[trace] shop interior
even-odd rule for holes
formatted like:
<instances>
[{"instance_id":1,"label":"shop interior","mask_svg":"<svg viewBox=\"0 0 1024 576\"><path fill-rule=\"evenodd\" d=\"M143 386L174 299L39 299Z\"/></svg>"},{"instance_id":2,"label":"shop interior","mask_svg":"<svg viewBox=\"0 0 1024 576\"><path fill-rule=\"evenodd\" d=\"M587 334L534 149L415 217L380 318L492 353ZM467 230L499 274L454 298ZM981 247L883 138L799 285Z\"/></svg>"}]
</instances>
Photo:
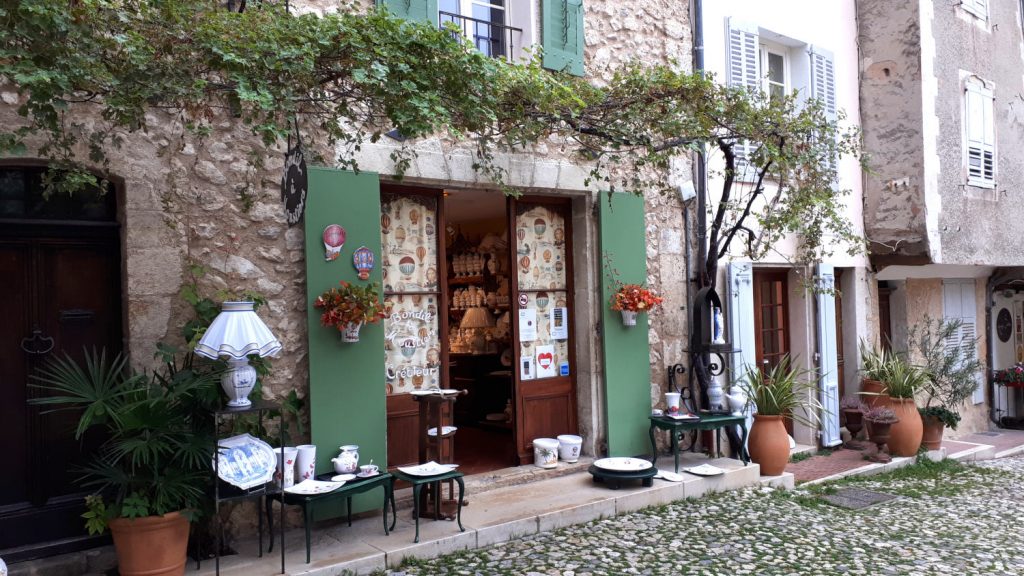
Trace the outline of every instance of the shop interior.
<instances>
[{"instance_id":1,"label":"shop interior","mask_svg":"<svg viewBox=\"0 0 1024 576\"><path fill-rule=\"evenodd\" d=\"M448 314L449 384L451 388L468 390L468 395L458 398L453 407L453 423L458 429L452 438L455 459L464 473L471 474L517 465L513 408L514 391L511 310L511 263L509 249L507 202L503 195L492 192L459 190L445 192L444 204L446 227L444 236L447 274Z\"/></svg>"}]
</instances>

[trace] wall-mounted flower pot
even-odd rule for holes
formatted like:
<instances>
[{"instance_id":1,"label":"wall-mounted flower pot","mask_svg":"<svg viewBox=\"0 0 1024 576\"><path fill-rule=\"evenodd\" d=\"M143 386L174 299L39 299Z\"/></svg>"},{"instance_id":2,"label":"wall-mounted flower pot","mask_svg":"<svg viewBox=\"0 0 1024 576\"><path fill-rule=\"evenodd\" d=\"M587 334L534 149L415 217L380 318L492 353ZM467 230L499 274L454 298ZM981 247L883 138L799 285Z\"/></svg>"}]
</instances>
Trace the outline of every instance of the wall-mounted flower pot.
<instances>
[{"instance_id":1,"label":"wall-mounted flower pot","mask_svg":"<svg viewBox=\"0 0 1024 576\"><path fill-rule=\"evenodd\" d=\"M637 321L638 312L634 311L622 310L621 312L623 325L629 327L635 326Z\"/></svg>"},{"instance_id":2,"label":"wall-mounted flower pot","mask_svg":"<svg viewBox=\"0 0 1024 576\"><path fill-rule=\"evenodd\" d=\"M362 324L361 322L357 323L348 323L341 331L341 341L347 343L354 343L359 342L360 336L360 331Z\"/></svg>"}]
</instances>

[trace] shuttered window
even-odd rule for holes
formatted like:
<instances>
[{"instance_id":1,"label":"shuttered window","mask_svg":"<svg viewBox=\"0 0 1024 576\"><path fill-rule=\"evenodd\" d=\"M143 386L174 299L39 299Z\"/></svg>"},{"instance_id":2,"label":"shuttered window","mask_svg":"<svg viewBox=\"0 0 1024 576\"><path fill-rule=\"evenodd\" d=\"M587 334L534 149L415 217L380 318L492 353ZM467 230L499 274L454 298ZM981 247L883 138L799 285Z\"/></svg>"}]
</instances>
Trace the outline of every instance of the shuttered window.
<instances>
[{"instance_id":1,"label":"shuttered window","mask_svg":"<svg viewBox=\"0 0 1024 576\"><path fill-rule=\"evenodd\" d=\"M961 0L961 5L964 10L983 20L988 20L988 0Z\"/></svg>"},{"instance_id":2,"label":"shuttered window","mask_svg":"<svg viewBox=\"0 0 1024 576\"><path fill-rule=\"evenodd\" d=\"M584 76L584 12L582 0L542 0L543 66L548 69L565 72L579 76Z\"/></svg>"},{"instance_id":3,"label":"shuttered window","mask_svg":"<svg viewBox=\"0 0 1024 576\"><path fill-rule=\"evenodd\" d=\"M946 341L945 346L947 350L954 350L959 347L976 346L977 324L975 285L975 279L952 279L943 281L943 315L945 320L960 320L961 325ZM978 383L972 398L974 405L984 402L984 392L981 375L978 374Z\"/></svg>"},{"instance_id":4,"label":"shuttered window","mask_svg":"<svg viewBox=\"0 0 1024 576\"><path fill-rule=\"evenodd\" d=\"M735 18L730 18L728 23L727 54L728 81L730 86L745 88L753 93L762 89L762 78L760 62L760 50L758 26L743 22ZM734 145L736 179L741 180L750 180L753 176L747 169L749 159L756 148L750 142L742 141Z\"/></svg>"},{"instance_id":5,"label":"shuttered window","mask_svg":"<svg viewBox=\"0 0 1024 576\"><path fill-rule=\"evenodd\" d=\"M996 163L993 106L993 92L980 79L972 78L965 83L964 133L967 169L967 183L972 186L991 188L995 186Z\"/></svg>"},{"instance_id":6,"label":"shuttered window","mask_svg":"<svg viewBox=\"0 0 1024 576\"><path fill-rule=\"evenodd\" d=\"M386 7L389 11L397 16L410 20L431 22L436 25L439 23L438 16L438 0L376 0L376 5Z\"/></svg>"}]
</instances>

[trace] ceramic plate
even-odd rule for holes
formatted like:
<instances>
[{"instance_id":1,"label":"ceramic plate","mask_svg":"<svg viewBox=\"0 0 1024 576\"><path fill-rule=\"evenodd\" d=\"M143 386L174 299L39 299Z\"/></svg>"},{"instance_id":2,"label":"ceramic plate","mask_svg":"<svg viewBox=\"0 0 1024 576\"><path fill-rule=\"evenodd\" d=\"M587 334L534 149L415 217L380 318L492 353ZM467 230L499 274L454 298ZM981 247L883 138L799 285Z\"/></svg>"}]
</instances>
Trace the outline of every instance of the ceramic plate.
<instances>
[{"instance_id":1,"label":"ceramic plate","mask_svg":"<svg viewBox=\"0 0 1024 576\"><path fill-rule=\"evenodd\" d=\"M430 389L413 390L409 394L416 396L437 395L438 394L442 395L457 394L459 390L451 389L441 389L434 388Z\"/></svg>"},{"instance_id":2,"label":"ceramic plate","mask_svg":"<svg viewBox=\"0 0 1024 576\"><path fill-rule=\"evenodd\" d=\"M593 463L597 467L606 470L620 472L633 472L645 470L653 466L650 462L641 458L615 457L599 459Z\"/></svg>"},{"instance_id":3,"label":"ceramic plate","mask_svg":"<svg viewBox=\"0 0 1024 576\"><path fill-rule=\"evenodd\" d=\"M456 464L439 464L436 462L432 461L427 463L412 467L401 467L397 468L404 473L415 476L431 476L443 474L451 471L459 466Z\"/></svg>"},{"instance_id":4,"label":"ceramic plate","mask_svg":"<svg viewBox=\"0 0 1024 576\"><path fill-rule=\"evenodd\" d=\"M355 478L357 476L354 474L341 474L332 477L330 482L344 482L349 481Z\"/></svg>"},{"instance_id":5,"label":"ceramic plate","mask_svg":"<svg viewBox=\"0 0 1024 576\"><path fill-rule=\"evenodd\" d=\"M457 430L457 427L453 426L442 426L442 435L445 436ZM435 426L434 428L430 428L427 432L428 436L437 436L437 430Z\"/></svg>"},{"instance_id":6,"label":"ceramic plate","mask_svg":"<svg viewBox=\"0 0 1024 576\"><path fill-rule=\"evenodd\" d=\"M695 467L685 468L683 470L694 475L705 476L714 476L724 474L725 470L709 464L704 464Z\"/></svg>"},{"instance_id":7,"label":"ceramic plate","mask_svg":"<svg viewBox=\"0 0 1024 576\"><path fill-rule=\"evenodd\" d=\"M320 481L312 479L308 479L284 490L287 492L300 495L315 495L330 492L344 485L344 482L338 482Z\"/></svg>"},{"instance_id":8,"label":"ceramic plate","mask_svg":"<svg viewBox=\"0 0 1024 576\"><path fill-rule=\"evenodd\" d=\"M367 478L374 477L380 474L380 471L369 474L365 474L361 472L356 474L356 478L364 479Z\"/></svg>"},{"instance_id":9,"label":"ceramic plate","mask_svg":"<svg viewBox=\"0 0 1024 576\"><path fill-rule=\"evenodd\" d=\"M218 475L224 481L241 489L245 490L268 483L272 480L276 467L277 458L271 446L265 442L248 434L244 434L219 440L218 461L217 465Z\"/></svg>"},{"instance_id":10,"label":"ceramic plate","mask_svg":"<svg viewBox=\"0 0 1024 576\"><path fill-rule=\"evenodd\" d=\"M682 482L685 478L681 475L673 472L667 471L663 471L659 470L659 471L655 478L662 479L671 482Z\"/></svg>"},{"instance_id":11,"label":"ceramic plate","mask_svg":"<svg viewBox=\"0 0 1024 576\"><path fill-rule=\"evenodd\" d=\"M666 413L665 417L675 420L700 420L700 417L694 414L683 414L667 415Z\"/></svg>"}]
</instances>

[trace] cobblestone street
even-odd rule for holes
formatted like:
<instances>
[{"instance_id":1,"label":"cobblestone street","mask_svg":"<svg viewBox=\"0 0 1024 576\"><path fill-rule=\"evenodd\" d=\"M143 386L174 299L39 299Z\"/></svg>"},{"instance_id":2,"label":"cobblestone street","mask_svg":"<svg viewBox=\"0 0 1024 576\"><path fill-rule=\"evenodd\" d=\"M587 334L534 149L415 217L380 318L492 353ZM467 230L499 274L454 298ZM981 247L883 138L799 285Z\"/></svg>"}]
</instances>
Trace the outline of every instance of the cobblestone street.
<instances>
[{"instance_id":1,"label":"cobblestone street","mask_svg":"<svg viewBox=\"0 0 1024 576\"><path fill-rule=\"evenodd\" d=\"M407 564L390 576L499 574L581 576L603 574L689 574L712 575L755 574L959 574L1014 575L1024 573L1024 525L1013 514L1024 502L1019 486L1024 485L1024 459L1018 457L965 466L947 461L940 464L917 465L882 476L854 478L786 493L765 488L736 491L597 521L549 533L540 534L485 549ZM829 505L819 498L846 486L898 495L894 500L856 511Z\"/></svg>"}]
</instances>

